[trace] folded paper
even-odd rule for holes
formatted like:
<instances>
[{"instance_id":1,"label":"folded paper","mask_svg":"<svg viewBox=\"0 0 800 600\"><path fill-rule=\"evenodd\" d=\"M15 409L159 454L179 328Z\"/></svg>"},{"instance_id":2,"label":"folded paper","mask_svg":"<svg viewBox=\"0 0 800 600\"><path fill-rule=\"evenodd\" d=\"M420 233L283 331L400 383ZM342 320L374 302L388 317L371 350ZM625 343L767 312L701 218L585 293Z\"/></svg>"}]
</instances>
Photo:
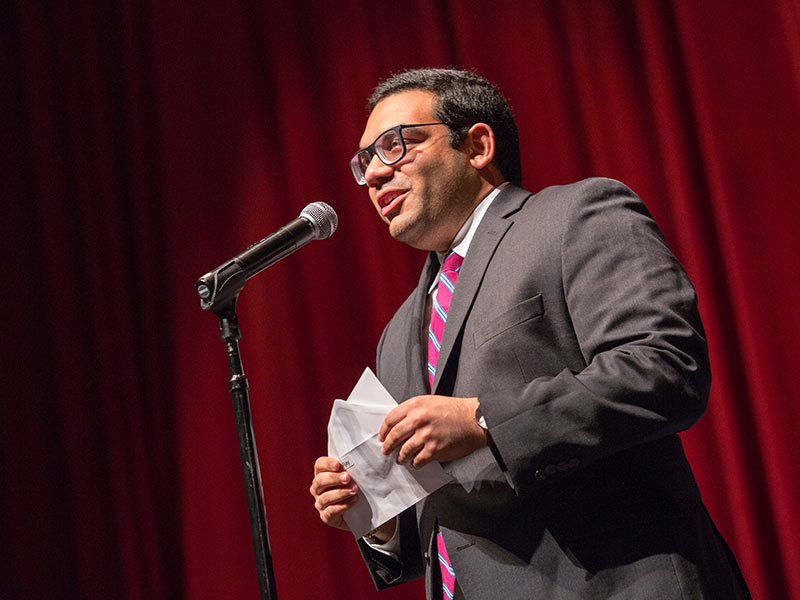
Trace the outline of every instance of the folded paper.
<instances>
[{"instance_id":1,"label":"folded paper","mask_svg":"<svg viewBox=\"0 0 800 600\"><path fill-rule=\"evenodd\" d=\"M358 538L391 519L452 480L439 463L430 463L419 469L406 465L400 465L396 462L397 450L388 456L382 455L377 435L384 417L397 404L371 370L367 367L346 401L334 400L328 427L328 455L339 460L360 489L356 505L344 513L344 519L353 534Z\"/></svg>"}]
</instances>

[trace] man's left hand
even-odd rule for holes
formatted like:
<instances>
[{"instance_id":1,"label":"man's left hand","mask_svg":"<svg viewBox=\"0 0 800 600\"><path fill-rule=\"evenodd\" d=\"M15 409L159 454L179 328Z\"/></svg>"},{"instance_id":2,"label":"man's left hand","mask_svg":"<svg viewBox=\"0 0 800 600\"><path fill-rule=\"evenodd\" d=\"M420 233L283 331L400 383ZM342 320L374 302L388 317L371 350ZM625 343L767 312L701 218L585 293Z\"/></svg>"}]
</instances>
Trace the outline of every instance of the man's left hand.
<instances>
[{"instance_id":1,"label":"man's left hand","mask_svg":"<svg viewBox=\"0 0 800 600\"><path fill-rule=\"evenodd\" d=\"M432 461L449 461L464 457L487 444L485 433L475 420L475 412L478 405L477 397L465 398L430 395L412 397L388 412L379 431L379 441L383 442L382 451L386 456L396 448L400 448L397 459L400 465L410 461L413 467L419 468Z\"/></svg>"}]
</instances>

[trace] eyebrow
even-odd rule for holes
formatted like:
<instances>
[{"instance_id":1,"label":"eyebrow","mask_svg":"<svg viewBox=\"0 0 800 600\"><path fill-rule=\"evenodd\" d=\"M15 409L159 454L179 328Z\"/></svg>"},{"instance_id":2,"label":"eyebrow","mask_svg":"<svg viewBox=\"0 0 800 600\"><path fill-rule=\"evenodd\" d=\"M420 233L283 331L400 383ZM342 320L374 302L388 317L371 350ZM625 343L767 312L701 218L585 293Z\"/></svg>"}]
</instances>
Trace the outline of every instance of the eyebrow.
<instances>
[{"instance_id":1,"label":"eyebrow","mask_svg":"<svg viewBox=\"0 0 800 600\"><path fill-rule=\"evenodd\" d=\"M361 140L359 141L359 145L358 150L362 150L373 143L381 136L391 130L403 124L401 122L383 130L372 139L372 141L365 145L361 145Z\"/></svg>"},{"instance_id":2,"label":"eyebrow","mask_svg":"<svg viewBox=\"0 0 800 600\"><path fill-rule=\"evenodd\" d=\"M401 136L404 131L420 131L422 127L433 124L440 124L438 123L432 123L414 124L411 126L404 124L401 122L383 130L374 138L370 144L364 145L360 145L361 139L359 143L358 151L363 150L368 146L375 142L379 137L393 129L397 127L401 127L403 128L400 133Z\"/></svg>"}]
</instances>

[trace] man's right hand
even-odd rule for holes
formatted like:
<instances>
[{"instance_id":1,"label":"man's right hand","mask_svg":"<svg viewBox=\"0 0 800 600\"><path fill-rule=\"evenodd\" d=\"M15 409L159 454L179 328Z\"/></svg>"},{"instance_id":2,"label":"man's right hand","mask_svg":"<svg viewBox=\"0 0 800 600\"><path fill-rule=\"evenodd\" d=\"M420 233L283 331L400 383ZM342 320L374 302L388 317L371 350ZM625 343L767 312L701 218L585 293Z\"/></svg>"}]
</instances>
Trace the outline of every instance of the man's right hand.
<instances>
[{"instance_id":1,"label":"man's right hand","mask_svg":"<svg viewBox=\"0 0 800 600\"><path fill-rule=\"evenodd\" d=\"M343 513L355 505L357 500L358 488L350 475L344 469L339 461L330 457L320 457L315 461L314 470L314 476L309 490L314 500L314 505L318 512L321 520L327 525L349 531L348 527L343 518Z\"/></svg>"}]
</instances>

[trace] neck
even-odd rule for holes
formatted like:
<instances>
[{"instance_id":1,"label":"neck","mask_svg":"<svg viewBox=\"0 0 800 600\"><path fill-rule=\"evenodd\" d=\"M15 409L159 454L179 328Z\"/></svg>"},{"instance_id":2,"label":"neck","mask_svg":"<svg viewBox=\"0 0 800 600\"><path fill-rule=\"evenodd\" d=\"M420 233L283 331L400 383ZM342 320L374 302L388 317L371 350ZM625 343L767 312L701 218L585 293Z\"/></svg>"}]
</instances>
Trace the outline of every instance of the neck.
<instances>
[{"instance_id":1,"label":"neck","mask_svg":"<svg viewBox=\"0 0 800 600\"><path fill-rule=\"evenodd\" d=\"M479 170L478 173L482 181L482 187L488 187L488 190L482 194L481 198L485 197L490 191L508 180L506 179L493 163L491 163L486 167Z\"/></svg>"}]
</instances>

